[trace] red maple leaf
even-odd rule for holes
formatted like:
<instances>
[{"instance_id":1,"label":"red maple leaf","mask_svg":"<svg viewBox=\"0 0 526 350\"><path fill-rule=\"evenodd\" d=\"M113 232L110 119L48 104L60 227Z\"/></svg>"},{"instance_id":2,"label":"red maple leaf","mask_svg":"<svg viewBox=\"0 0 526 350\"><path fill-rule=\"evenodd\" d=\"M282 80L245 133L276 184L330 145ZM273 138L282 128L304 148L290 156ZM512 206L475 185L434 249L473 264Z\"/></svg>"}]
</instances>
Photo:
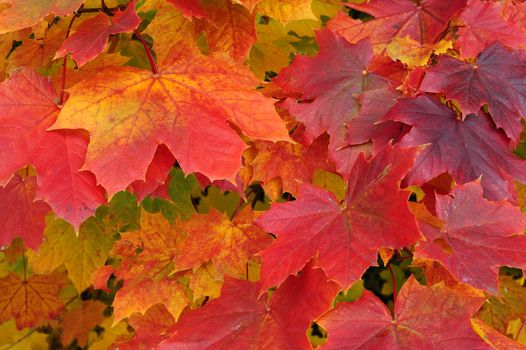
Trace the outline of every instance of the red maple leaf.
<instances>
[{"instance_id":1,"label":"red maple leaf","mask_svg":"<svg viewBox=\"0 0 526 350\"><path fill-rule=\"evenodd\" d=\"M56 53L55 58L63 57L69 53L79 66L83 65L94 58L104 50L107 44L108 37L113 34L133 31L140 24L140 19L135 12L135 2L131 2L124 11L118 11L111 17L103 13L98 14L96 17L90 18L81 23L76 29L75 33L65 40Z\"/></svg>"},{"instance_id":2,"label":"red maple leaf","mask_svg":"<svg viewBox=\"0 0 526 350\"><path fill-rule=\"evenodd\" d=\"M522 182L526 182L526 162L514 155L509 147L508 139L501 133L497 131L485 113L481 112L477 115L469 115L463 121L456 118L455 113L437 100L427 96L421 96L416 98L402 99L396 104L384 118L388 120L396 120L413 126L410 132L404 136L400 143L401 147L411 147L421 145L428 145L419 155L412 170L408 174L406 178L407 183L420 185L445 172L449 172L456 181L461 184L474 180L481 176L485 197L491 199L500 199L512 197L506 174Z\"/></svg>"},{"instance_id":3,"label":"red maple leaf","mask_svg":"<svg viewBox=\"0 0 526 350\"><path fill-rule=\"evenodd\" d=\"M0 184L10 178L15 170L29 164L35 165L38 175L38 187L36 197L43 199L51 206L57 215L64 218L77 227L101 204L105 203L103 188L96 186L96 180L92 173L80 170L84 162L88 143L87 135L76 130L49 131L45 130L55 121L60 110L57 105L58 98L50 81L32 70L25 68L16 72L7 80L0 84L0 147L2 151L0 157Z\"/></svg>"},{"instance_id":4,"label":"red maple leaf","mask_svg":"<svg viewBox=\"0 0 526 350\"><path fill-rule=\"evenodd\" d=\"M5 187L0 187L0 246L7 246L14 238L19 237L23 238L26 246L33 249L37 249L42 240L43 231L45 226L45 216L51 209L46 203L40 200L35 200L36 188L36 180L35 176L23 177L17 174L11 180Z\"/></svg>"},{"instance_id":5,"label":"red maple leaf","mask_svg":"<svg viewBox=\"0 0 526 350\"><path fill-rule=\"evenodd\" d=\"M327 282L325 274L319 269L313 269L309 266L304 269L299 276L291 276L269 299L266 293L260 296L260 284L246 281L226 279L222 289L220 298L213 300L200 309L184 312L173 329L173 335L158 346L159 350L199 349L203 350L280 349L298 349L311 348L306 333L312 320L319 316L328 308L339 288L334 282Z\"/></svg>"},{"instance_id":6,"label":"red maple leaf","mask_svg":"<svg viewBox=\"0 0 526 350\"><path fill-rule=\"evenodd\" d=\"M466 6L466 0L445 1L441 0L424 0L417 3L409 0L372 0L363 4L347 3L346 5L353 9L370 14L375 19L363 22L353 19L341 13L328 23L328 28L342 35L352 43L370 36L373 44L387 44L395 37L403 37L408 36L422 44L427 43L434 43L439 36L446 28L451 17Z\"/></svg>"},{"instance_id":7,"label":"red maple leaf","mask_svg":"<svg viewBox=\"0 0 526 350\"><path fill-rule=\"evenodd\" d=\"M498 41L504 45L516 48L526 44L526 33L521 30L515 23L507 21L501 16L502 4L495 2L487 2L479 0L470 0L467 7L460 16L466 25L458 29L459 38L456 43L460 49L461 58L471 57L475 57L482 51L492 44Z\"/></svg>"},{"instance_id":8,"label":"red maple leaf","mask_svg":"<svg viewBox=\"0 0 526 350\"><path fill-rule=\"evenodd\" d=\"M342 303L321 318L317 322L328 331L328 340L323 349L468 349L472 350L483 349L492 349L475 332L472 328L470 322L471 317L483 303L485 299L483 295L467 288L450 289L445 287L442 283L429 287L420 285L412 276L403 286L395 303L393 317L385 304L371 292L365 290L361 298L351 303Z\"/></svg>"},{"instance_id":9,"label":"red maple leaf","mask_svg":"<svg viewBox=\"0 0 526 350\"><path fill-rule=\"evenodd\" d=\"M461 186L457 186L450 195L437 195L436 206L437 217L444 222L443 227L437 227L419 220L419 225L427 240L418 243L415 256L427 258L440 261L460 281L491 292L497 293L498 268L503 265L515 267L526 268L526 257L524 253L526 246L526 236L521 234L526 227L526 216L517 208L505 201L497 202L491 202L482 198L482 188L478 182L472 182Z\"/></svg>"},{"instance_id":10,"label":"red maple leaf","mask_svg":"<svg viewBox=\"0 0 526 350\"><path fill-rule=\"evenodd\" d=\"M290 114L305 124L307 142L311 142L326 131L331 137L329 153L333 154L346 145L347 129L351 135L357 135L363 131L361 136L350 140L355 144L377 139L384 139L397 134L399 123L375 125L379 118L383 116L382 111L386 113L390 105L386 102L387 108L370 111L360 111L361 99L367 99L377 94L389 95L394 100L395 93L390 86L397 84L387 74L391 75L393 71L386 69L386 63L378 64L373 58L372 46L367 39L354 45L349 43L343 38L326 30L315 33L320 50L316 57L296 56L292 64L286 68L273 80L289 98L282 103L282 107L286 108Z\"/></svg>"},{"instance_id":11,"label":"red maple leaf","mask_svg":"<svg viewBox=\"0 0 526 350\"><path fill-rule=\"evenodd\" d=\"M518 141L522 129L521 118L526 116L526 81L524 77L526 73L526 53L519 50L508 50L499 43L495 43L480 54L475 63L464 62L449 56L441 56L438 63L428 70L419 89L425 92L444 93L447 99L453 99L457 101L462 109L463 116L478 112L483 104L488 104L489 111L498 128L502 128L511 139Z\"/></svg>"},{"instance_id":12,"label":"red maple leaf","mask_svg":"<svg viewBox=\"0 0 526 350\"><path fill-rule=\"evenodd\" d=\"M421 237L415 223L415 219L407 207L408 192L401 192L398 184L411 166L417 153L416 149L404 150L388 147L377 155L369 163L361 154L353 167L348 185L348 192L342 206L338 203L334 195L311 185L304 185L296 201L274 205L257 221L261 226L278 237L269 248L262 252L263 262L261 276L263 287L278 285L291 274L296 274L311 258L318 256L314 266L322 267L330 278L346 288L358 279L369 266L377 264L377 252L381 247L398 248L411 245Z\"/></svg>"}]
</instances>

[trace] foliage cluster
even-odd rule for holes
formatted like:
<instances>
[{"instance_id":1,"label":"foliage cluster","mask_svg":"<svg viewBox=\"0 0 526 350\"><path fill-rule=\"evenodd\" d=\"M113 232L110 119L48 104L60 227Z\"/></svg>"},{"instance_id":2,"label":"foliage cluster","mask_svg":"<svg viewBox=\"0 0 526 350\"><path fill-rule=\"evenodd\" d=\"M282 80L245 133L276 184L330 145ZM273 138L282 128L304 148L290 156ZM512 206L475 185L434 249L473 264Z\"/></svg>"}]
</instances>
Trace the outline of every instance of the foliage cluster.
<instances>
[{"instance_id":1,"label":"foliage cluster","mask_svg":"<svg viewBox=\"0 0 526 350\"><path fill-rule=\"evenodd\" d=\"M526 291L522 272L526 267L526 133L526 3L521 0L355 0L345 3L335 0L0 0L0 349L526 349Z\"/></svg>"}]
</instances>

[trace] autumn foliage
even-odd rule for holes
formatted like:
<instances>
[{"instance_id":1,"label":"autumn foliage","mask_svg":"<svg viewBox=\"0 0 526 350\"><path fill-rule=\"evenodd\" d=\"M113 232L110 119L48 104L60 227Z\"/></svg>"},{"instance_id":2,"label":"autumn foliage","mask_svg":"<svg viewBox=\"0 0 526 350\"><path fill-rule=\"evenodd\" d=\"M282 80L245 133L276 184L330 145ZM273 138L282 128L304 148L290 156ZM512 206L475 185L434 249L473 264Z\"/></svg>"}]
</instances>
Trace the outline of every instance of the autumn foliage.
<instances>
[{"instance_id":1,"label":"autumn foliage","mask_svg":"<svg viewBox=\"0 0 526 350\"><path fill-rule=\"evenodd\" d=\"M523 272L526 266L526 131L526 2L520 0L155 0L0 0L0 349L155 349L159 350L330 349L526 349L526 290Z\"/></svg>"}]
</instances>

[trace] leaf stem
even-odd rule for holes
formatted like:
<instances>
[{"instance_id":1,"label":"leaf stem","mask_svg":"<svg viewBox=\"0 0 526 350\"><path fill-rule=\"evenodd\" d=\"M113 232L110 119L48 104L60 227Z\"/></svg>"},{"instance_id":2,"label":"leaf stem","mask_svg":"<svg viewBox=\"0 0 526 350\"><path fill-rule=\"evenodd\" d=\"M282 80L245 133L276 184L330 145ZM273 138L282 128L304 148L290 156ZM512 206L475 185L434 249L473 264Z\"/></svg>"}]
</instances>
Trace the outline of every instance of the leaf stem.
<instances>
[{"instance_id":1,"label":"leaf stem","mask_svg":"<svg viewBox=\"0 0 526 350\"><path fill-rule=\"evenodd\" d=\"M151 51L148 45L142 36L138 31L139 30L135 30L134 33L135 35L139 40L142 44L144 48L148 58L151 68L153 74L158 74L158 69L154 59Z\"/></svg>"},{"instance_id":2,"label":"leaf stem","mask_svg":"<svg viewBox=\"0 0 526 350\"><path fill-rule=\"evenodd\" d=\"M63 65L61 81L61 88L59 104L61 106L63 105L65 96L65 85L66 81L67 63L68 55L65 55L63 59ZM66 40L69 36L71 32L72 26L75 20L79 15L79 13L75 12L68 26L65 39Z\"/></svg>"},{"instance_id":3,"label":"leaf stem","mask_svg":"<svg viewBox=\"0 0 526 350\"><path fill-rule=\"evenodd\" d=\"M395 277L394 273L390 264L388 264L387 267L390 273L391 277L393 292L393 306L396 301L397 295L397 289Z\"/></svg>"}]
</instances>

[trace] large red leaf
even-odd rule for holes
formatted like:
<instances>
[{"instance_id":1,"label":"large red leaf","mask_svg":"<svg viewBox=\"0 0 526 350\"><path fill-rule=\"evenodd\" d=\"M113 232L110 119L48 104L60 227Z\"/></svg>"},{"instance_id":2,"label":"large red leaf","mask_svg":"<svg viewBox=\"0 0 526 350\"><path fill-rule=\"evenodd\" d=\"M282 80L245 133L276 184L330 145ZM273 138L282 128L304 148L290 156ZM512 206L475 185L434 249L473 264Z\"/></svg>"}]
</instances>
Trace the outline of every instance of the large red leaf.
<instances>
[{"instance_id":1,"label":"large red leaf","mask_svg":"<svg viewBox=\"0 0 526 350\"><path fill-rule=\"evenodd\" d=\"M466 288L450 289L439 283L430 287L421 285L412 276L403 286L395 303L393 317L385 304L372 293L366 290L360 299L351 303L341 303L334 309L316 321L328 331L328 340L323 349L416 349L468 349L472 350L491 349L473 330L470 323L470 318L482 304L485 298L480 294Z\"/></svg>"},{"instance_id":2,"label":"large red leaf","mask_svg":"<svg viewBox=\"0 0 526 350\"><path fill-rule=\"evenodd\" d=\"M377 264L377 253L380 248L400 248L416 242L421 236L416 226L415 219L407 207L408 192L401 192L398 184L410 168L417 153L416 149L402 150L389 147L368 162L361 154L352 169L346 197L342 207L333 195L319 188L309 185L304 186L296 201L274 205L257 221L261 226L279 237L262 253L263 261L261 276L263 287L278 285L286 279L288 275L297 273L311 258L318 256L314 266L322 267L330 278L346 288L358 279L369 266Z\"/></svg>"},{"instance_id":3,"label":"large red leaf","mask_svg":"<svg viewBox=\"0 0 526 350\"><path fill-rule=\"evenodd\" d=\"M65 40L56 53L55 58L63 57L69 53L76 62L79 67L93 59L104 50L107 44L108 37L113 34L133 31L140 23L140 19L135 12L135 2L131 2L124 11L117 11L114 16L110 17L103 13L98 14L96 17L88 19L81 23L76 29L75 33Z\"/></svg>"},{"instance_id":4,"label":"large red leaf","mask_svg":"<svg viewBox=\"0 0 526 350\"><path fill-rule=\"evenodd\" d=\"M461 58L471 57L475 57L481 52L492 44L498 41L504 45L516 48L526 45L526 33L521 30L519 26L502 18L501 13L502 4L497 2L490 2L478 0L470 0L467 7L460 16L466 25L458 29L459 38L456 43L460 49Z\"/></svg>"},{"instance_id":5,"label":"large red leaf","mask_svg":"<svg viewBox=\"0 0 526 350\"><path fill-rule=\"evenodd\" d=\"M55 120L60 110L57 105L58 99L51 82L34 71L26 68L16 72L7 80L0 84L0 146L3 150L0 154L0 183L6 181L15 170L28 164L34 164L38 174L38 183L37 198L42 198L51 206L57 215L64 218L77 227L101 204L105 203L104 190L96 185L96 180L92 173L80 170L84 162L89 137L76 130L58 131L45 131Z\"/></svg>"},{"instance_id":6,"label":"large red leaf","mask_svg":"<svg viewBox=\"0 0 526 350\"><path fill-rule=\"evenodd\" d=\"M497 293L498 267L504 265L526 269L526 236L521 234L526 227L526 216L518 209L505 201L497 202L486 201L482 196L482 189L479 183L473 182L455 188L450 196L437 195L436 206L437 217L444 222L443 227L436 227L419 220L419 225L427 240L418 243L415 256L437 260L446 266L458 280L476 287Z\"/></svg>"},{"instance_id":7,"label":"large red leaf","mask_svg":"<svg viewBox=\"0 0 526 350\"><path fill-rule=\"evenodd\" d=\"M158 350L178 350L189 349L212 350L301 349L311 349L306 333L312 320L319 316L329 307L339 288L334 282L327 282L324 272L319 269L313 269L309 266L303 270L299 276L291 276L269 299L266 293L260 297L260 285L246 281L227 279L223 286L220 298L213 300L200 309L183 313L176 325L172 336L158 346Z\"/></svg>"},{"instance_id":8,"label":"large red leaf","mask_svg":"<svg viewBox=\"0 0 526 350\"><path fill-rule=\"evenodd\" d=\"M378 67L373 60L373 54L370 42L366 40L362 41L355 45L349 43L343 38L325 30L316 33L318 45L321 49L316 57L296 56L292 64L282 70L278 77L273 80L289 98L282 103L289 113L305 124L306 129L305 136L309 142L326 132L331 136L330 153L334 155L337 150L347 145L346 140L348 130L351 135L357 135L364 132L360 138L350 139L356 143L366 142L380 135L396 135L398 130L398 123L390 123L379 126L375 124L383 114L376 112L372 113L360 110L361 99L369 99L365 95L382 94L390 96L392 100L395 94L391 89L392 81L381 74L385 64L379 67L380 72L375 71ZM383 109L384 114L392 102L386 101L387 109ZM354 118L360 119L354 124ZM361 113L366 115L358 118Z\"/></svg>"},{"instance_id":9,"label":"large red leaf","mask_svg":"<svg viewBox=\"0 0 526 350\"><path fill-rule=\"evenodd\" d=\"M0 84L0 150L0 184L5 184L16 170L30 163L36 149L46 134L46 129L54 122L59 110L56 104L58 99L51 83L36 72L25 68L12 74L10 78Z\"/></svg>"},{"instance_id":10,"label":"large red leaf","mask_svg":"<svg viewBox=\"0 0 526 350\"><path fill-rule=\"evenodd\" d=\"M409 147L421 145L428 145L419 155L412 170L408 174L406 179L408 183L420 185L445 172L449 172L458 183L462 184L473 180L481 176L485 197L491 199L500 199L512 197L506 175L510 175L517 180L526 182L526 162L514 155L509 147L507 138L501 133L497 131L487 116L482 112L477 115L469 115L463 121L456 118L455 113L438 101L428 96L400 100L384 118L391 120L396 120L413 126L410 132L401 140L400 145Z\"/></svg>"},{"instance_id":11,"label":"large red leaf","mask_svg":"<svg viewBox=\"0 0 526 350\"><path fill-rule=\"evenodd\" d=\"M288 133L283 122L275 111L272 100L255 91L258 81L249 70L218 55L203 56L191 46L177 45L156 74L132 67L111 67L103 70L91 79L82 81L69 90L70 95L53 128L82 128L89 131L91 137L84 168L92 170L110 195L125 188L134 180L144 180L147 168L152 160L158 145L165 144L186 172L201 172L211 179L228 179L233 181L241 163L241 156L245 145L227 121L235 123L248 137L275 140L289 140Z\"/></svg>"},{"instance_id":12,"label":"large red leaf","mask_svg":"<svg viewBox=\"0 0 526 350\"><path fill-rule=\"evenodd\" d=\"M443 92L447 99L455 99L461 107L464 116L478 112L482 104L488 104L490 114L498 127L502 128L511 139L518 141L522 128L520 120L526 115L526 59L525 52L518 50L511 51L505 48L499 43L495 43L480 54L475 63L464 62L449 56L441 56L437 65L430 68L427 72L420 87L421 91L438 93Z\"/></svg>"},{"instance_id":13,"label":"large red leaf","mask_svg":"<svg viewBox=\"0 0 526 350\"><path fill-rule=\"evenodd\" d=\"M408 36L422 44L434 43L440 35L446 28L451 17L466 6L466 0L454 0L450 1L436 0L422 0L417 3L410 0L372 0L362 4L348 3L346 5L356 10L367 13L376 18L372 20L363 22L340 14L327 24L330 29L342 35L351 42L356 42L370 35L372 44L387 44L395 37L403 37Z\"/></svg>"},{"instance_id":14,"label":"large red leaf","mask_svg":"<svg viewBox=\"0 0 526 350\"><path fill-rule=\"evenodd\" d=\"M89 138L84 133L77 130L59 130L55 131L47 131L38 148L31 163L36 167L38 188L37 193L37 199L44 199L53 209L56 215L66 219L77 229L86 218L94 214L95 209L106 202L104 189L96 184L95 176L91 172L80 170L84 162Z\"/></svg>"},{"instance_id":15,"label":"large red leaf","mask_svg":"<svg viewBox=\"0 0 526 350\"><path fill-rule=\"evenodd\" d=\"M19 175L15 175L5 187L0 187L0 246L7 246L14 238L19 237L24 238L24 244L28 247L36 250L41 243L45 224L45 215L50 211L50 207L44 202L40 200L35 200L36 190L36 178L33 176L23 177Z\"/></svg>"}]
</instances>

